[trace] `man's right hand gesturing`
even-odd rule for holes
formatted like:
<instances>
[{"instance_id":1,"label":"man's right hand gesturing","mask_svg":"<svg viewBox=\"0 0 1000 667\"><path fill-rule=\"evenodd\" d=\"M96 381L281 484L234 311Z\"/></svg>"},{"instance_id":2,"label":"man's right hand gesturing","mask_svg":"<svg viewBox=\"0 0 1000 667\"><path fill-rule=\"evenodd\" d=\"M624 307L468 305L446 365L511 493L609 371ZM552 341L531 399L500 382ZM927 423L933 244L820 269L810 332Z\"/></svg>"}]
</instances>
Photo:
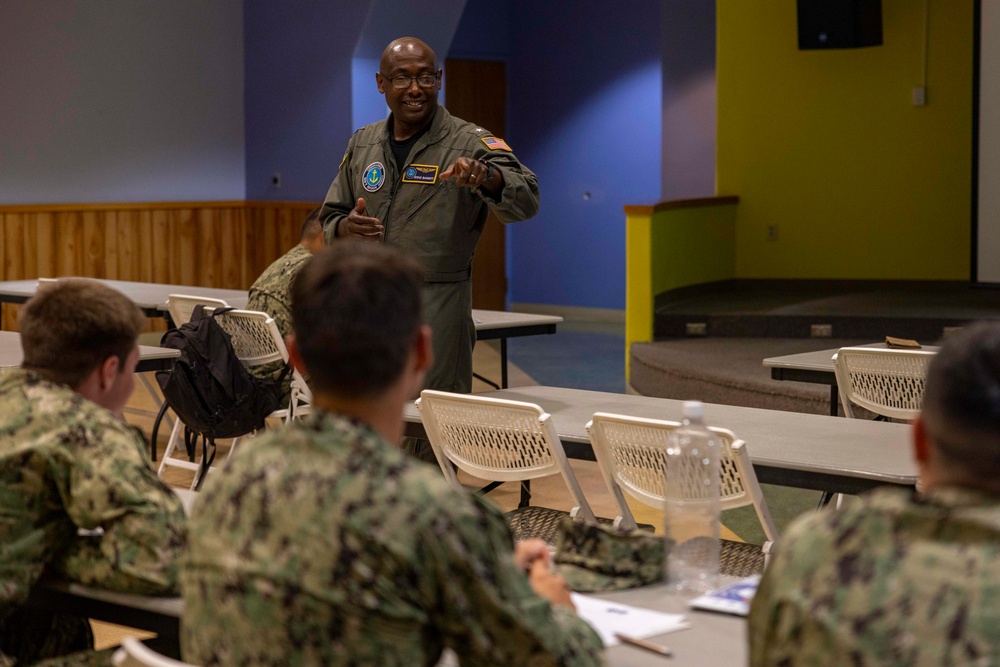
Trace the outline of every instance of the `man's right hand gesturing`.
<instances>
[{"instance_id":1,"label":"man's right hand gesturing","mask_svg":"<svg viewBox=\"0 0 1000 667\"><path fill-rule=\"evenodd\" d=\"M355 207L345 218L341 220L336 230L336 238L357 237L367 240L380 240L384 232L384 227L377 218L367 216L366 203L363 198L359 198Z\"/></svg>"}]
</instances>

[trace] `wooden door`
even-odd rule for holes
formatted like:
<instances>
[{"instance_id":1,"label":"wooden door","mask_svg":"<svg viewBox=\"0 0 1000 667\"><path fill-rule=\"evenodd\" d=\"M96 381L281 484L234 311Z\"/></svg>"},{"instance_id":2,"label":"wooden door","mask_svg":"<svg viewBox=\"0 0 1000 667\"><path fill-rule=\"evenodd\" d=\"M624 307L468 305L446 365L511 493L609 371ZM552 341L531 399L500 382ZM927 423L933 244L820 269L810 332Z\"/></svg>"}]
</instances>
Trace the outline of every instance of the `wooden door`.
<instances>
[{"instance_id":1,"label":"wooden door","mask_svg":"<svg viewBox=\"0 0 1000 667\"><path fill-rule=\"evenodd\" d=\"M506 68L503 62L448 59L445 64L445 106L453 116L480 125L499 137L505 136L506 83ZM481 309L506 310L507 282L505 260L505 234L504 227L491 211L478 246L473 263L472 281L473 285L473 307Z\"/></svg>"}]
</instances>

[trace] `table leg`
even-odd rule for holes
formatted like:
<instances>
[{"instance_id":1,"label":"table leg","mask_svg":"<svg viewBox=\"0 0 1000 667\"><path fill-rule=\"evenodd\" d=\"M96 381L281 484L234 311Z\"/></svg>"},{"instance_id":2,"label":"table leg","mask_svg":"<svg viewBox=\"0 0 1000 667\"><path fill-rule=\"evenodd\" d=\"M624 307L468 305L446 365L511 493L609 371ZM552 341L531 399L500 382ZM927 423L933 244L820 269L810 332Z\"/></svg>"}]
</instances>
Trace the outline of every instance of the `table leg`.
<instances>
[{"instance_id":1,"label":"table leg","mask_svg":"<svg viewBox=\"0 0 1000 667\"><path fill-rule=\"evenodd\" d=\"M507 356L507 338L501 338L500 341L501 363L501 387L504 389L508 388L508 379Z\"/></svg>"}]
</instances>

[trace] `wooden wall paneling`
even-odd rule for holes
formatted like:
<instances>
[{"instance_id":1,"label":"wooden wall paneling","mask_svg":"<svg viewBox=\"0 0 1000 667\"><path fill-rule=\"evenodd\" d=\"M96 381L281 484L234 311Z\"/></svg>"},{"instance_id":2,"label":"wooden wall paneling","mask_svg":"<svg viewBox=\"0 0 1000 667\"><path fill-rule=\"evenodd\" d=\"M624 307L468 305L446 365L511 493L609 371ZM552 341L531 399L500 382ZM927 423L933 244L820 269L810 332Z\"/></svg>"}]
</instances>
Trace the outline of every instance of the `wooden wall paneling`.
<instances>
[{"instance_id":1,"label":"wooden wall paneling","mask_svg":"<svg viewBox=\"0 0 1000 667\"><path fill-rule=\"evenodd\" d=\"M81 243L80 248L81 272L76 275L101 278L114 278L110 269L114 264L116 258L114 244L110 249L106 247L105 238L109 235L113 237L115 216L116 211L85 211L81 213L80 220Z\"/></svg>"},{"instance_id":2,"label":"wooden wall paneling","mask_svg":"<svg viewBox=\"0 0 1000 667\"><path fill-rule=\"evenodd\" d=\"M52 213L40 213L27 216L25 233L25 278L38 277L52 277L56 268L51 258L51 252L52 240L57 231Z\"/></svg>"},{"instance_id":3,"label":"wooden wall paneling","mask_svg":"<svg viewBox=\"0 0 1000 667\"><path fill-rule=\"evenodd\" d=\"M165 283L175 283L172 269L173 263L173 250L171 218L167 210L158 209L150 211L143 211L142 219L145 223L148 215L152 259L150 263L151 271L143 273L143 281ZM140 230L145 234L147 228L144 224Z\"/></svg>"},{"instance_id":4,"label":"wooden wall paneling","mask_svg":"<svg viewBox=\"0 0 1000 667\"><path fill-rule=\"evenodd\" d=\"M210 228L201 227L204 234L211 234L217 260L213 285L224 288L239 288L244 258L241 254L239 242L233 244L233 230L239 228L239 212L231 208L221 208L204 211L210 215L201 217L210 221Z\"/></svg>"},{"instance_id":5,"label":"wooden wall paneling","mask_svg":"<svg viewBox=\"0 0 1000 667\"><path fill-rule=\"evenodd\" d=\"M192 209L178 209L168 211L168 217L170 221L170 237L171 271L170 279L165 282L187 285L199 285L199 277L197 271L197 265L200 257L204 257L204 249L199 243L197 222L194 217Z\"/></svg>"},{"instance_id":6,"label":"wooden wall paneling","mask_svg":"<svg viewBox=\"0 0 1000 667\"><path fill-rule=\"evenodd\" d=\"M196 281L187 284L220 287L220 276L223 260L220 243L220 237L216 209L199 208L192 211L196 229L197 249L192 251L192 257L195 259L193 269Z\"/></svg>"},{"instance_id":7,"label":"wooden wall paneling","mask_svg":"<svg viewBox=\"0 0 1000 667\"><path fill-rule=\"evenodd\" d=\"M253 244L254 251L252 257L251 283L259 276L268 265L284 253L279 246L279 240L276 233L279 224L277 208L271 207L260 207L253 209L254 217L253 224L249 227L247 235L248 243Z\"/></svg>"},{"instance_id":8,"label":"wooden wall paneling","mask_svg":"<svg viewBox=\"0 0 1000 667\"><path fill-rule=\"evenodd\" d=\"M5 213L3 217L3 253L1 271L4 280L16 280L21 278L23 274L23 252L24 244L23 233L24 229L22 215L17 213ZM16 330L17 307L12 304L3 304L0 314L0 326L5 330Z\"/></svg>"},{"instance_id":9,"label":"wooden wall paneling","mask_svg":"<svg viewBox=\"0 0 1000 667\"><path fill-rule=\"evenodd\" d=\"M80 266L82 262L82 231L80 221L80 213L74 211L56 212L52 225L54 233L48 234L39 234L40 247L41 252L39 269L45 272L38 274L43 277L54 277L80 275ZM49 269L42 269L42 262L49 263Z\"/></svg>"},{"instance_id":10,"label":"wooden wall paneling","mask_svg":"<svg viewBox=\"0 0 1000 667\"><path fill-rule=\"evenodd\" d=\"M142 272L140 264L143 258L146 247L140 234L141 212L133 210L125 210L117 212L115 219L115 231L112 242L117 245L115 272L117 279L126 280L139 280Z\"/></svg>"},{"instance_id":11,"label":"wooden wall paneling","mask_svg":"<svg viewBox=\"0 0 1000 667\"><path fill-rule=\"evenodd\" d=\"M246 289L269 264L298 243L302 219L317 204L310 202L220 202L0 206L0 280L13 280L74 275L123 280L199 285ZM3 306L0 322L4 329L16 329L16 307Z\"/></svg>"}]
</instances>

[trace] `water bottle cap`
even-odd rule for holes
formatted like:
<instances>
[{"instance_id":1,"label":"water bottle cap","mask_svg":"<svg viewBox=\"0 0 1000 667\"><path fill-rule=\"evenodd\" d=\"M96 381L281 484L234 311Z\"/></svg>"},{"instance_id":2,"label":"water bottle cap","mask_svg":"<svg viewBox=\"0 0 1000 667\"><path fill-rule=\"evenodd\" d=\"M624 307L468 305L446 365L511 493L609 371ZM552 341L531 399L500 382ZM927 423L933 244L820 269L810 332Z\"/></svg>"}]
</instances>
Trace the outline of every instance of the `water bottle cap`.
<instances>
[{"instance_id":1,"label":"water bottle cap","mask_svg":"<svg viewBox=\"0 0 1000 667\"><path fill-rule=\"evenodd\" d=\"M685 419L694 420L701 420L704 416L704 404L700 401L685 401L683 404L682 414Z\"/></svg>"}]
</instances>

